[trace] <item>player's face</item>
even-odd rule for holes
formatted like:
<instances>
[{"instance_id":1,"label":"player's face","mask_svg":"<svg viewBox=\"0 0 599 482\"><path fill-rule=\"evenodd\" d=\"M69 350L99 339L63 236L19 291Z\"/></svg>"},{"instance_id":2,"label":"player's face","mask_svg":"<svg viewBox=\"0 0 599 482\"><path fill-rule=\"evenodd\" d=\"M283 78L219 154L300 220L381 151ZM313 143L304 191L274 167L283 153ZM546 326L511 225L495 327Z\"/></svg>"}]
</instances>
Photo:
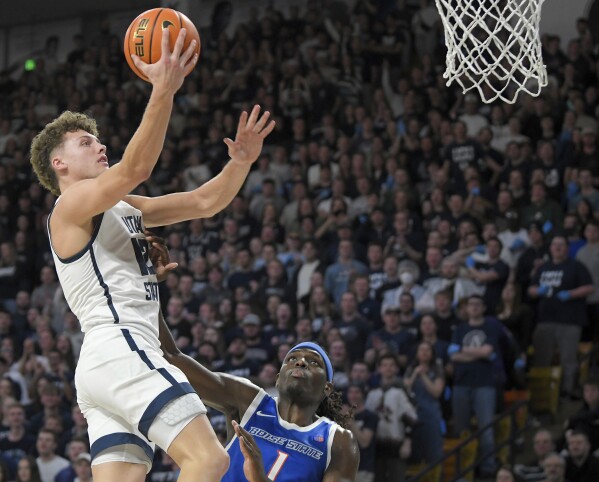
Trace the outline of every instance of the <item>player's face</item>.
<instances>
[{"instance_id":1,"label":"player's face","mask_svg":"<svg viewBox=\"0 0 599 482\"><path fill-rule=\"evenodd\" d=\"M61 162L59 166L68 168L69 176L78 179L88 179L97 177L109 167L108 160L106 154L106 146L102 144L96 137L89 133L82 130L78 130L74 132L69 132L64 135L63 144L53 152L53 164L58 158Z\"/></svg>"},{"instance_id":2,"label":"player's face","mask_svg":"<svg viewBox=\"0 0 599 482\"><path fill-rule=\"evenodd\" d=\"M277 382L277 386L282 395L286 394L293 398L297 396L305 400L310 399L317 401L321 400L324 396L330 392L332 385L326 381L326 367L323 359L317 352L309 349L298 349L286 355L280 370Z\"/></svg>"}]
</instances>

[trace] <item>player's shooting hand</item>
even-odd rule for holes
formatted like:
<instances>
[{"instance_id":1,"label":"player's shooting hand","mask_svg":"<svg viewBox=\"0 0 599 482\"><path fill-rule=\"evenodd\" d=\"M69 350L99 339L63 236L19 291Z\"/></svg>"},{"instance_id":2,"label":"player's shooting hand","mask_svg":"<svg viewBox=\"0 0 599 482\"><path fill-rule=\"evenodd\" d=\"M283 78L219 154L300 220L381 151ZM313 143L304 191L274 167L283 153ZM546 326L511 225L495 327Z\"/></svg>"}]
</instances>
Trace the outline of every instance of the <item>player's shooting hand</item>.
<instances>
[{"instance_id":1,"label":"player's shooting hand","mask_svg":"<svg viewBox=\"0 0 599 482\"><path fill-rule=\"evenodd\" d=\"M180 30L172 52L170 48L170 32L168 28L162 30L161 49L161 56L159 60L152 64L147 64L135 55L131 55L132 60L136 67L146 75L154 88L167 93L174 94L181 86L185 77L192 71L198 59L198 54L194 52L196 47L196 40L192 41L186 50L183 49L186 32L185 28Z\"/></svg>"},{"instance_id":2,"label":"player's shooting hand","mask_svg":"<svg viewBox=\"0 0 599 482\"><path fill-rule=\"evenodd\" d=\"M269 481L265 473L262 456L261 452L252 435L239 425L236 421L231 421L235 432L239 439L240 449L245 459L243 467L245 477L246 477L249 482L265 482Z\"/></svg>"},{"instance_id":3,"label":"player's shooting hand","mask_svg":"<svg viewBox=\"0 0 599 482\"><path fill-rule=\"evenodd\" d=\"M158 237L148 230L145 230L144 233L150 248L149 252L149 256L154 266L156 273L157 281L160 282L166 280L169 272L172 271L178 267L178 263L171 263L168 249L163 238Z\"/></svg>"},{"instance_id":4,"label":"player's shooting hand","mask_svg":"<svg viewBox=\"0 0 599 482\"><path fill-rule=\"evenodd\" d=\"M256 161L262 149L264 139L271 133L275 126L274 120L268 121L270 114L267 110L259 118L260 110L260 105L255 105L250 114L245 111L240 115L235 141L229 138L223 139L228 148L228 153L231 159L236 162L242 164L251 164Z\"/></svg>"}]
</instances>

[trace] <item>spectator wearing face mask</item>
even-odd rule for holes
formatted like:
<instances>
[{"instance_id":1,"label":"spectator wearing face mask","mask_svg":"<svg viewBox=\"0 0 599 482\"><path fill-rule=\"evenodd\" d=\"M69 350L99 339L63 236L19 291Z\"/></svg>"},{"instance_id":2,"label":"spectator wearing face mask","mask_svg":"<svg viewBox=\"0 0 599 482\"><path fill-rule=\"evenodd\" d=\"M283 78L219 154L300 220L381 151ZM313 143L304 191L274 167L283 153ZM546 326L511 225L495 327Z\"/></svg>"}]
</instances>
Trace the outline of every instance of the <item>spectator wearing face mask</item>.
<instances>
[{"instance_id":1,"label":"spectator wearing face mask","mask_svg":"<svg viewBox=\"0 0 599 482\"><path fill-rule=\"evenodd\" d=\"M420 276L420 271L418 265L412 261L408 260L404 260L398 264L398 272L399 280L401 284L396 288L388 290L383 293L383 299L381 309L381 314L389 306L398 306L401 295L405 293L411 294L416 304L418 304L418 302L425 293L425 288L417 282Z\"/></svg>"}]
</instances>

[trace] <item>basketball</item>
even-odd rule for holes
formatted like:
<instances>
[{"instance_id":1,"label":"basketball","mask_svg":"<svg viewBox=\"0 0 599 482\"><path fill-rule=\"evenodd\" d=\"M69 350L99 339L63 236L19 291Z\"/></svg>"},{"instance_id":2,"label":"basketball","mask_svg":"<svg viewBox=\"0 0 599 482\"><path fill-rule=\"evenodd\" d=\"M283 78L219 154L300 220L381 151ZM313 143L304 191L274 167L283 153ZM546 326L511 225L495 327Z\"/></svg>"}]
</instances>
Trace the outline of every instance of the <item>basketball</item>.
<instances>
[{"instance_id":1,"label":"basketball","mask_svg":"<svg viewBox=\"0 0 599 482\"><path fill-rule=\"evenodd\" d=\"M147 76L136 67L130 55L136 55L143 61L149 64L159 61L161 54L161 41L163 29L168 28L170 32L170 47L172 51L181 28L186 28L186 34L183 51L187 49L192 40L196 40L196 51L199 56L200 48L200 38L196 28L189 18L180 12L169 8L155 8L144 12L134 19L126 31L124 42L124 52L127 62L132 70L143 80L148 81Z\"/></svg>"}]
</instances>

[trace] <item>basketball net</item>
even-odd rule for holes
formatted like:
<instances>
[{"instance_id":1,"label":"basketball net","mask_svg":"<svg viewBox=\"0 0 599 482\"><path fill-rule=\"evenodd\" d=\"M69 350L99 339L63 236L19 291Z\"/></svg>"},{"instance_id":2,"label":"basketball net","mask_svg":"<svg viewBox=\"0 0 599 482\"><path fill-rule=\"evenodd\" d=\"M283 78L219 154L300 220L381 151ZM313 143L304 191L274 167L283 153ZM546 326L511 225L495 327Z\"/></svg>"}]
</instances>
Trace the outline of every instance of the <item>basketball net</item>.
<instances>
[{"instance_id":1,"label":"basketball net","mask_svg":"<svg viewBox=\"0 0 599 482\"><path fill-rule=\"evenodd\" d=\"M455 80L462 88L464 93L474 89L478 91L483 102L490 103L498 99L508 103L514 103L521 91L537 97L547 84L547 72L542 60L539 26L541 7L544 0L435 0L443 24L447 49L445 78L448 86Z\"/></svg>"}]
</instances>

